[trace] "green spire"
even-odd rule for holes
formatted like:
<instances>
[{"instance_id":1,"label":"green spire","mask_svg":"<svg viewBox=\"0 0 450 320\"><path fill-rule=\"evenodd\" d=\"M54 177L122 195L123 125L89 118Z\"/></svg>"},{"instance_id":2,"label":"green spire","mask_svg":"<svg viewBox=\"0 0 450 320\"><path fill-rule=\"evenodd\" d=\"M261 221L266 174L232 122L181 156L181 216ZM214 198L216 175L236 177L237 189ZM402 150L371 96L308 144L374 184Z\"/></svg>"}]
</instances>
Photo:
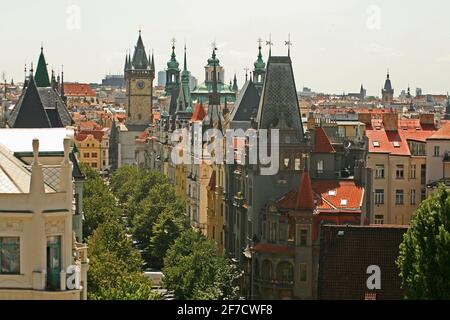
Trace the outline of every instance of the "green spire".
<instances>
[{"instance_id":1,"label":"green spire","mask_svg":"<svg viewBox=\"0 0 450 320\"><path fill-rule=\"evenodd\" d=\"M48 74L46 61L43 52L43 48L41 45L41 51L36 71L35 76L35 82L37 87L49 87L51 86L49 76Z\"/></svg>"},{"instance_id":2,"label":"green spire","mask_svg":"<svg viewBox=\"0 0 450 320\"><path fill-rule=\"evenodd\" d=\"M266 64L265 63L263 59L262 53L261 51L262 47L261 46L261 40L262 42L261 38L258 42L259 42L259 46L258 47L259 51L256 62L254 63L255 71L265 71Z\"/></svg>"},{"instance_id":3,"label":"green spire","mask_svg":"<svg viewBox=\"0 0 450 320\"><path fill-rule=\"evenodd\" d=\"M168 62L167 65L168 69L178 70L179 66L179 64L177 60L176 61L175 46L175 40L173 40L172 51L171 58Z\"/></svg>"}]
</instances>

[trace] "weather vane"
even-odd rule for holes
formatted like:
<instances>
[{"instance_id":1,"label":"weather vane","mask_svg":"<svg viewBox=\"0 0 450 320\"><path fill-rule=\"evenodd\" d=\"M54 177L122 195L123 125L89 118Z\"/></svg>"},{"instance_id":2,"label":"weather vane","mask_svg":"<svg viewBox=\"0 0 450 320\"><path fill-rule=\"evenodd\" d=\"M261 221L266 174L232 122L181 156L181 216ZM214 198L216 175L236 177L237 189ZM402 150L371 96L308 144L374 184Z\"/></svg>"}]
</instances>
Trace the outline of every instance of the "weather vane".
<instances>
[{"instance_id":1,"label":"weather vane","mask_svg":"<svg viewBox=\"0 0 450 320\"><path fill-rule=\"evenodd\" d=\"M211 44L213 51L219 50L217 48L216 40L214 40Z\"/></svg>"},{"instance_id":2,"label":"weather vane","mask_svg":"<svg viewBox=\"0 0 450 320\"><path fill-rule=\"evenodd\" d=\"M171 41L172 41L172 45L174 48L176 43L176 39L174 36Z\"/></svg>"},{"instance_id":3,"label":"weather vane","mask_svg":"<svg viewBox=\"0 0 450 320\"><path fill-rule=\"evenodd\" d=\"M285 41L285 45L288 46L288 56L290 56L290 50L292 46L292 44L290 34L288 36L288 41Z\"/></svg>"},{"instance_id":4,"label":"weather vane","mask_svg":"<svg viewBox=\"0 0 450 320\"><path fill-rule=\"evenodd\" d=\"M271 37L271 33L269 36L269 41L266 41L266 45L269 46L269 56L271 56L271 49L273 45L272 39Z\"/></svg>"}]
</instances>

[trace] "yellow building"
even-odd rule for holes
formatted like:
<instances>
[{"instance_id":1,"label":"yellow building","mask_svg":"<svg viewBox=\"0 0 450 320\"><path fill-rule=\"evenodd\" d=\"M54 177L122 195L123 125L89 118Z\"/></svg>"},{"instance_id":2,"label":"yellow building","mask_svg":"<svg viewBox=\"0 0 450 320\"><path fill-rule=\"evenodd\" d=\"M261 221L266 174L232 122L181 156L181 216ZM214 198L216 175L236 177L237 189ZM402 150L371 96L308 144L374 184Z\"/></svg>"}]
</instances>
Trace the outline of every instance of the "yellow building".
<instances>
[{"instance_id":1,"label":"yellow building","mask_svg":"<svg viewBox=\"0 0 450 320\"><path fill-rule=\"evenodd\" d=\"M97 171L104 170L108 167L109 162L108 161L109 157L108 150L109 146L109 142L105 135L104 131L98 130L94 130L92 131L83 131L76 134L75 139L75 143L77 148L79 152L79 158L80 162L88 165L92 168Z\"/></svg>"},{"instance_id":2,"label":"yellow building","mask_svg":"<svg viewBox=\"0 0 450 320\"><path fill-rule=\"evenodd\" d=\"M382 224L409 224L413 213L418 207L421 201L426 198L426 139L435 132L434 115L421 114L420 119L398 119L398 113L385 113L380 120L367 118L367 134L369 145L369 151L367 163L372 172L372 188L373 192L371 196L372 215L369 223Z\"/></svg>"},{"instance_id":3,"label":"yellow building","mask_svg":"<svg viewBox=\"0 0 450 320\"><path fill-rule=\"evenodd\" d=\"M219 253L224 253L224 234L223 230L224 222L224 202L223 198L224 186L224 165L213 165L210 180L207 189L207 237L216 243Z\"/></svg>"},{"instance_id":4,"label":"yellow building","mask_svg":"<svg viewBox=\"0 0 450 320\"><path fill-rule=\"evenodd\" d=\"M12 155L11 151L0 144L0 175L2 179L0 186L0 200L2 212L0 219L0 300L8 299L33 300L78 300L87 298L87 272L88 268L87 247L76 241L73 226L74 211L73 200L72 164L69 159L71 140L67 137L64 141L64 156L59 165L42 165L39 153L39 140L35 139L31 142L33 147L33 160L31 165L26 165Z\"/></svg>"}]
</instances>

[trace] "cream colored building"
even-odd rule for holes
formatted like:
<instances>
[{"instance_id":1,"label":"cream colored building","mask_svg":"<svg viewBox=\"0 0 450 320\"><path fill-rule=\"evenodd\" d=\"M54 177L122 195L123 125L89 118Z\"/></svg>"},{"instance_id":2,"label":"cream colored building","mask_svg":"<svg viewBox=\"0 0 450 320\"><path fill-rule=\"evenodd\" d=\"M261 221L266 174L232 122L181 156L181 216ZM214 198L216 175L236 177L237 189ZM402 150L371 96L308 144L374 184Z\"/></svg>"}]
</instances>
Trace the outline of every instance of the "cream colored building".
<instances>
[{"instance_id":1,"label":"cream colored building","mask_svg":"<svg viewBox=\"0 0 450 320\"><path fill-rule=\"evenodd\" d=\"M446 123L435 133L426 140L427 167L426 174L426 183L431 186L436 186L438 182L443 182L447 185L450 185L450 123Z\"/></svg>"},{"instance_id":2,"label":"cream colored building","mask_svg":"<svg viewBox=\"0 0 450 320\"><path fill-rule=\"evenodd\" d=\"M369 152L367 162L368 166L372 171L371 187L372 191L371 198L372 214L370 218L370 224L397 224L404 225L409 224L413 213L418 207L421 201L426 198L426 172L427 168L426 141L435 131L434 119L433 115L422 114L419 119L399 119L397 113L385 113L382 118L376 119L367 118L367 135L369 142Z\"/></svg>"},{"instance_id":3,"label":"cream colored building","mask_svg":"<svg viewBox=\"0 0 450 320\"><path fill-rule=\"evenodd\" d=\"M74 200L74 193L72 177L72 164L69 159L71 140L67 137L64 141L64 157L58 165L43 165L40 160L39 151L39 140L30 141L33 147L33 160L31 165L27 165L16 158L10 150L0 144L0 299L53 300L78 300L87 298L87 272L88 268L87 247L83 244L76 242L73 230ZM79 270L73 274L73 270Z\"/></svg>"}]
</instances>

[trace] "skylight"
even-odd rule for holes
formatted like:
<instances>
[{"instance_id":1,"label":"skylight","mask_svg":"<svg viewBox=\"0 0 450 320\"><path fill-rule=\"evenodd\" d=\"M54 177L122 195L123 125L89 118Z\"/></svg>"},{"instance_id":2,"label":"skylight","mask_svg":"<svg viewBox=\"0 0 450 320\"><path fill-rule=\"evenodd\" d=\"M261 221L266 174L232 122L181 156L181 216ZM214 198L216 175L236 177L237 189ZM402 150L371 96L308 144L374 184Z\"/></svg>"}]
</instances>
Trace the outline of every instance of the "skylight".
<instances>
[{"instance_id":1,"label":"skylight","mask_svg":"<svg viewBox=\"0 0 450 320\"><path fill-rule=\"evenodd\" d=\"M346 199L341 199L340 204L342 206L346 206L348 204L348 200Z\"/></svg>"},{"instance_id":2,"label":"skylight","mask_svg":"<svg viewBox=\"0 0 450 320\"><path fill-rule=\"evenodd\" d=\"M376 147L380 147L380 145L379 141L373 141L373 146Z\"/></svg>"},{"instance_id":3,"label":"skylight","mask_svg":"<svg viewBox=\"0 0 450 320\"><path fill-rule=\"evenodd\" d=\"M398 141L394 141L393 144L394 147L396 148L400 148L400 142Z\"/></svg>"},{"instance_id":4,"label":"skylight","mask_svg":"<svg viewBox=\"0 0 450 320\"><path fill-rule=\"evenodd\" d=\"M336 190L329 190L328 193L329 196L336 196Z\"/></svg>"}]
</instances>

